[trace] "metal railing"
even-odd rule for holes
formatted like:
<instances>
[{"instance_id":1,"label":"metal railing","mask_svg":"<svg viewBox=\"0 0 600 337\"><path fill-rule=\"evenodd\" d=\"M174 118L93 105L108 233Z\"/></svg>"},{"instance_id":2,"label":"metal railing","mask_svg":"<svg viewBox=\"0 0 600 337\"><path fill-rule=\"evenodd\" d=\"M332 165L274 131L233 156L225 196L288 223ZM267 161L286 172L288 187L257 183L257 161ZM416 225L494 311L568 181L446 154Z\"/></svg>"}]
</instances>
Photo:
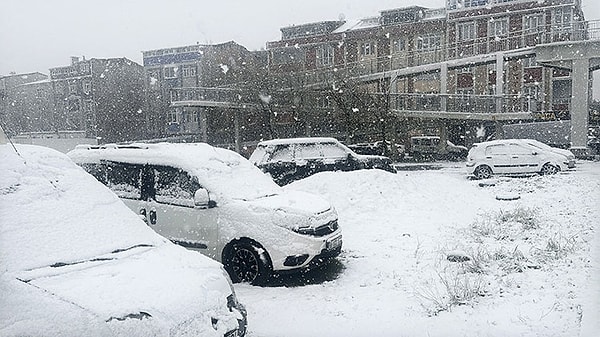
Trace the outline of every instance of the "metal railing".
<instances>
[{"instance_id":1,"label":"metal railing","mask_svg":"<svg viewBox=\"0 0 600 337\"><path fill-rule=\"evenodd\" d=\"M171 103L174 105L201 105L203 101L207 105L224 105L233 106L253 104L257 104L259 97L254 93L244 90L239 89L219 88L193 87L188 87L186 88L174 88L170 89L170 93Z\"/></svg>"},{"instance_id":2,"label":"metal railing","mask_svg":"<svg viewBox=\"0 0 600 337\"><path fill-rule=\"evenodd\" d=\"M537 112L538 103L536 99L528 96L516 95L504 95L500 96L486 95L469 95L437 94L410 94L403 93L399 94L389 94L390 109L400 111L415 111L448 112L479 114L500 113L508 113Z\"/></svg>"},{"instance_id":3,"label":"metal railing","mask_svg":"<svg viewBox=\"0 0 600 337\"><path fill-rule=\"evenodd\" d=\"M444 42L442 38L442 45L433 49L392 52L388 55L376 57L368 57L352 62L339 62L335 64L311 69L305 69L282 73L276 72L277 66L271 68L271 76L281 83L289 82L289 78L300 77L304 85L328 83L343 79L354 78L406 68L448 61L480 55L514 51L534 47L540 44L558 43L571 41L600 40L600 20L572 22L567 25L558 26L553 24L517 31L510 31L504 36L491 36L461 41ZM296 66L303 66L301 63Z\"/></svg>"}]
</instances>

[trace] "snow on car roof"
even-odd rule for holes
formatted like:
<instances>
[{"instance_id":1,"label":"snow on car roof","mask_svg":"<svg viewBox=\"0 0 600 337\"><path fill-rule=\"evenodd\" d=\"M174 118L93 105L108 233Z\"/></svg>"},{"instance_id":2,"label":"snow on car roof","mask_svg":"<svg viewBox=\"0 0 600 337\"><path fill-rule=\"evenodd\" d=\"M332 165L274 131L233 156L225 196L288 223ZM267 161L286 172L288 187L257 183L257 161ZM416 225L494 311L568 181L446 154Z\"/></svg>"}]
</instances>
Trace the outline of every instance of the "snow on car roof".
<instances>
[{"instance_id":1,"label":"snow on car roof","mask_svg":"<svg viewBox=\"0 0 600 337\"><path fill-rule=\"evenodd\" d=\"M58 263L68 263L90 258L139 245L159 245L166 240L148 229L145 223L119 200L115 195L90 175L77 166L63 154L49 148L27 145L16 145L19 154L9 145L0 145L0 211L2 222L0 229L0 258L4 269L16 271L43 267Z\"/></svg>"},{"instance_id":2,"label":"snow on car roof","mask_svg":"<svg viewBox=\"0 0 600 337\"><path fill-rule=\"evenodd\" d=\"M257 145L262 146L292 144L318 143L336 143L340 142L336 139L331 137L306 137L302 138L297 138L275 139L261 142Z\"/></svg>"},{"instance_id":3,"label":"snow on car roof","mask_svg":"<svg viewBox=\"0 0 600 337\"><path fill-rule=\"evenodd\" d=\"M232 198L249 200L262 196L280 193L280 189L272 180L242 156L232 151L211 146L204 143L162 143L148 144L138 143L140 144L120 145L111 144L102 146L81 145L67 155L78 164L91 163L98 163L102 160L140 164L149 164L175 167L185 170L198 178L201 185L216 193Z\"/></svg>"}]
</instances>

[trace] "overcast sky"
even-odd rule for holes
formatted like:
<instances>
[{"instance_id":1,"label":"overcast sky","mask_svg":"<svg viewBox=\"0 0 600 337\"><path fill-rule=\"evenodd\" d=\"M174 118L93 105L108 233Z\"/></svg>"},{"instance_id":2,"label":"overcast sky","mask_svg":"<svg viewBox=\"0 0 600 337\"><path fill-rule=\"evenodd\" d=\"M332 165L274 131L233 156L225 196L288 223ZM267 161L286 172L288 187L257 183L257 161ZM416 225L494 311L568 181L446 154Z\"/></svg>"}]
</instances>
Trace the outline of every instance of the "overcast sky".
<instances>
[{"instance_id":1,"label":"overcast sky","mask_svg":"<svg viewBox=\"0 0 600 337\"><path fill-rule=\"evenodd\" d=\"M418 5L433 8L445 7L445 0L163 0L2 0L0 4L0 75L6 75L11 72L24 73L37 71L47 73L49 68L70 64L70 56L84 56L91 58L126 57L141 64L141 51L194 44L217 43L233 40L252 50L263 49L266 42L280 39L280 27L326 20L336 20L342 16L349 20L377 15L382 10ZM600 7L596 0L582 0L584 13L587 20L600 20Z\"/></svg>"}]
</instances>

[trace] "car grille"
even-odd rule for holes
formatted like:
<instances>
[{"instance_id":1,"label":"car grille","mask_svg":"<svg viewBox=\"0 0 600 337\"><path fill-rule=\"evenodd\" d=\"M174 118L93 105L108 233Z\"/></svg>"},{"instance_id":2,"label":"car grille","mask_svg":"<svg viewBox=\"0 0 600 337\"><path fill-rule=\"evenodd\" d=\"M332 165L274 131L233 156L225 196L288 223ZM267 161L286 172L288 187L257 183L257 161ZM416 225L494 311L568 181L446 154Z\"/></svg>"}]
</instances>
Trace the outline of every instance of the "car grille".
<instances>
[{"instance_id":1,"label":"car grille","mask_svg":"<svg viewBox=\"0 0 600 337\"><path fill-rule=\"evenodd\" d=\"M312 235L320 237L325 236L334 232L338 229L339 225L337 220L333 220L328 223L321 226L317 227L314 229L314 233Z\"/></svg>"}]
</instances>

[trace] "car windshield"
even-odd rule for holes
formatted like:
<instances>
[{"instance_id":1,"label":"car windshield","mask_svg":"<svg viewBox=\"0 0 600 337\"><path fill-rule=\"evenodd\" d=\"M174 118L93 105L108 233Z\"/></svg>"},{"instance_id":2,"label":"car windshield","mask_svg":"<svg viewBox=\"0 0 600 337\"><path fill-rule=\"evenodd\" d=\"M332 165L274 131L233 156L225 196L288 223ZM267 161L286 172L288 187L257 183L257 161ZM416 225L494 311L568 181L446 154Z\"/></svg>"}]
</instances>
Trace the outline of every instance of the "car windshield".
<instances>
[{"instance_id":1,"label":"car windshield","mask_svg":"<svg viewBox=\"0 0 600 337\"><path fill-rule=\"evenodd\" d=\"M0 228L0 259L5 269L12 270L24 270L56 265L64 265L93 259L100 256L141 246L158 246L165 240L152 231L111 192L102 184L75 165L64 155L47 148L23 145L17 146L20 156L9 145L0 145L0 169L3 173L0 177L0 217L2 221Z\"/></svg>"}]
</instances>

